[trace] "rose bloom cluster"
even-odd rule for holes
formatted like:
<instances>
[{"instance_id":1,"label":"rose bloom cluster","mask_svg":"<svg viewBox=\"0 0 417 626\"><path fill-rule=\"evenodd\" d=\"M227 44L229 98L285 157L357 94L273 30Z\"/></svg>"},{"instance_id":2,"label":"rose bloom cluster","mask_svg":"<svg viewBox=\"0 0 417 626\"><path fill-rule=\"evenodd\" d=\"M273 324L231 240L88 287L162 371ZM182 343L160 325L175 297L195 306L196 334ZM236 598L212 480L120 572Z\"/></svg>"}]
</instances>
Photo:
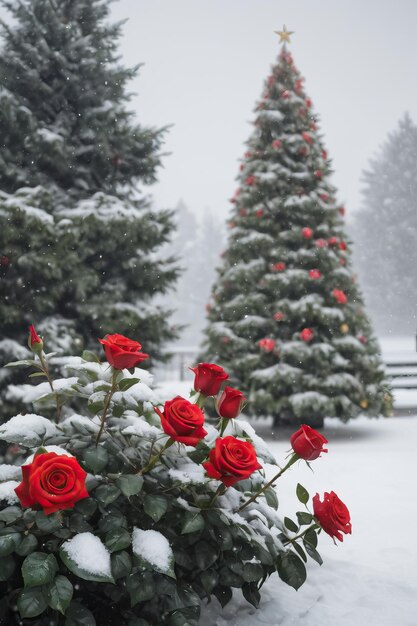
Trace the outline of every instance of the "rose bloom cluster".
<instances>
[{"instance_id":1,"label":"rose bloom cluster","mask_svg":"<svg viewBox=\"0 0 417 626\"><path fill-rule=\"evenodd\" d=\"M222 437L228 421L237 418L245 404L246 398L242 392L224 384L229 376L220 365L209 363L200 363L191 369L194 373L194 388L196 395L194 403L178 395L165 403L162 411L158 406L154 409L160 419L162 428L169 439L160 452L142 472L150 470L166 448L175 442L194 447L207 436L204 413L202 407L207 397L214 397L216 409L220 419L219 427L220 435L202 464L208 477L220 481L226 488L248 478L256 471L261 469L253 443L230 435ZM73 508L76 502L89 496L85 485L86 473L79 464L75 457L48 452L39 449L31 463L22 466L22 482L15 490L23 507L42 509L46 515L61 510ZM318 493L313 499L314 518L317 525L332 537L343 541L343 534L351 533L350 515L347 508L334 492L325 493L321 501ZM306 425L302 425L291 437L292 454L286 466L243 505L240 510L258 497L288 468L299 459L309 462L315 460L328 451L325 446L328 442L323 435ZM148 357L141 349L141 344L118 334L113 334L99 340L103 346L107 360L115 373L125 368L131 369ZM31 326L28 346L38 355L43 342ZM105 412L102 417L104 426Z\"/></svg>"}]
</instances>

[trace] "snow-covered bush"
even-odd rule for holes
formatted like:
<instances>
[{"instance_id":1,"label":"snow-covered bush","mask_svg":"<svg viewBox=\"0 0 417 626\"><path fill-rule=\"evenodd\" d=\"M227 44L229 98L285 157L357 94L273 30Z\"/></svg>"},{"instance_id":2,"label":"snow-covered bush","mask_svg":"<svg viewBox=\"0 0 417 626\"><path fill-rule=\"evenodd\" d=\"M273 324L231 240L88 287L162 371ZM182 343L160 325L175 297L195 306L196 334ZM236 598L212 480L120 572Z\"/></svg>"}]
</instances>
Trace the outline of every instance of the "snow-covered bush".
<instances>
[{"instance_id":1,"label":"snow-covered bush","mask_svg":"<svg viewBox=\"0 0 417 626\"><path fill-rule=\"evenodd\" d=\"M0 622L6 624L85 626L193 626L199 623L200 603L215 597L223 606L231 599L234 588L239 588L249 602L258 607L263 582L276 571L284 582L297 589L305 582L307 555L321 563L316 547L320 530L340 539L351 530L349 512L333 492L313 499L313 513L308 509L309 495L301 485L297 485L297 496L306 509L297 513L297 521L279 515L274 482L300 458L311 462L321 454L327 441L315 431L303 425L291 438L292 449L283 467L276 467L272 479L266 480L264 467L277 465L264 442L243 419L236 419L245 400L242 393L224 385L228 375L216 364L199 364L195 369L195 391L190 401L177 396L162 406L151 387L152 375L135 366L146 357L138 343L116 334L102 339L107 361L102 364L92 352L68 361L68 378L52 381L42 341L32 327L29 343L35 358L10 364L32 367L43 382L26 388L34 404L34 412L13 417L0 426L0 439L9 445L0 473ZM219 419L217 427L204 421L204 404L214 397ZM85 413L73 413L64 403L74 397L85 405ZM42 406L56 406L56 421L42 417Z\"/></svg>"}]
</instances>

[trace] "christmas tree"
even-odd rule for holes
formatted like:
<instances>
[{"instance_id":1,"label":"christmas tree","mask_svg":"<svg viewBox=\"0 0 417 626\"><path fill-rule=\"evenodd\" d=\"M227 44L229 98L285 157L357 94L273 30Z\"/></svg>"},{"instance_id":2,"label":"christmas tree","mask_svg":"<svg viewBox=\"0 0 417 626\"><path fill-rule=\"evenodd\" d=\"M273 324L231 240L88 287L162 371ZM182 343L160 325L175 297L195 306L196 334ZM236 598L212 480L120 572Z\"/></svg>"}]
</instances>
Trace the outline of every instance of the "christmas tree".
<instances>
[{"instance_id":1,"label":"christmas tree","mask_svg":"<svg viewBox=\"0 0 417 626\"><path fill-rule=\"evenodd\" d=\"M248 412L257 415L272 415L277 425L301 422L319 426L325 416L336 416L345 421L361 412L379 414L390 400L383 383L384 376L376 342L364 311L361 295L351 270L350 254L343 222L344 208L337 202L334 189L329 181L331 170L327 153L323 146L311 100L304 91L303 79L294 65L292 56L284 43L276 64L266 81L262 98L257 106L254 132L249 139L238 177L239 185L231 201L234 206L229 224L231 234L220 271L212 292L204 358L217 361L232 373L234 383L244 390L250 389ZM281 40L288 40L288 31L280 31Z\"/></svg>"},{"instance_id":2,"label":"christmas tree","mask_svg":"<svg viewBox=\"0 0 417 626\"><path fill-rule=\"evenodd\" d=\"M388 138L375 157L370 162L369 168L364 174L363 203L361 210L356 214L353 229L355 244L355 258L369 309L379 332L396 334L415 333L417 316L417 278L415 270L417 263L417 250L415 239L417 228L417 128L407 113L400 121L397 128Z\"/></svg>"},{"instance_id":3,"label":"christmas tree","mask_svg":"<svg viewBox=\"0 0 417 626\"><path fill-rule=\"evenodd\" d=\"M167 292L177 273L173 259L161 257L160 247L170 238L173 217L169 211L155 209L140 186L155 182L164 130L139 126L129 108L128 83L138 70L123 67L116 52L122 25L108 23L110 0L21 0L2 3L10 10L11 22L2 24L2 53L0 57L0 129L3 147L0 157L0 277L0 314L2 321L0 340L0 361L7 362L20 346L31 322L45 335L51 349L66 353L92 347L89 338L115 331L140 337L145 349L155 357L160 357L162 343L174 336L168 322L169 310L153 303L154 295ZM8 382L9 372L2 371L2 387Z\"/></svg>"}]
</instances>

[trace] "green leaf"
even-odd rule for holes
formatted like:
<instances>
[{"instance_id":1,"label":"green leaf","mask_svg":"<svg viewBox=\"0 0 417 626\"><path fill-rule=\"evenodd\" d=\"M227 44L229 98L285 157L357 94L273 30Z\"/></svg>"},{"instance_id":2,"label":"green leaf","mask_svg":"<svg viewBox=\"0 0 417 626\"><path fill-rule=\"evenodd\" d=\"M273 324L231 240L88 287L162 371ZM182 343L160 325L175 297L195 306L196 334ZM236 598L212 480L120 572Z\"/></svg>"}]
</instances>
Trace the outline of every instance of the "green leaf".
<instances>
[{"instance_id":1,"label":"green leaf","mask_svg":"<svg viewBox=\"0 0 417 626\"><path fill-rule=\"evenodd\" d=\"M296 489L296 494L299 501L304 504L308 504L307 503L309 499L309 494L307 490L299 483L298 482Z\"/></svg>"},{"instance_id":2,"label":"green leaf","mask_svg":"<svg viewBox=\"0 0 417 626\"><path fill-rule=\"evenodd\" d=\"M0 581L7 581L12 575L16 567L16 563L13 555L9 555L0 559Z\"/></svg>"},{"instance_id":3,"label":"green leaf","mask_svg":"<svg viewBox=\"0 0 417 626\"><path fill-rule=\"evenodd\" d=\"M246 600L256 608L260 607L259 606L260 600L260 594L257 585L253 582L251 583L245 582L242 587L242 593Z\"/></svg>"},{"instance_id":4,"label":"green leaf","mask_svg":"<svg viewBox=\"0 0 417 626\"><path fill-rule=\"evenodd\" d=\"M105 398L104 397L101 399L96 401L90 402L88 402L87 407L88 411L94 415L99 413L103 411L104 407Z\"/></svg>"},{"instance_id":5,"label":"green leaf","mask_svg":"<svg viewBox=\"0 0 417 626\"><path fill-rule=\"evenodd\" d=\"M281 580L296 590L298 590L306 580L306 570L304 564L300 558L291 552L286 552L288 553L280 554L277 560L277 570Z\"/></svg>"},{"instance_id":6,"label":"green leaf","mask_svg":"<svg viewBox=\"0 0 417 626\"><path fill-rule=\"evenodd\" d=\"M66 576L57 575L48 591L48 603L51 608L58 611L64 615L72 599L73 593L73 586Z\"/></svg>"},{"instance_id":7,"label":"green leaf","mask_svg":"<svg viewBox=\"0 0 417 626\"><path fill-rule=\"evenodd\" d=\"M81 500L76 503L74 509L79 513L85 518L88 519L94 514L97 509L97 505L96 501L92 498L86 498Z\"/></svg>"},{"instance_id":8,"label":"green leaf","mask_svg":"<svg viewBox=\"0 0 417 626\"><path fill-rule=\"evenodd\" d=\"M130 574L132 567L132 563L130 555L127 552L123 551L122 552L118 552L111 555L111 566L112 574L115 580L119 579L119 578L128 576Z\"/></svg>"},{"instance_id":9,"label":"green leaf","mask_svg":"<svg viewBox=\"0 0 417 626\"><path fill-rule=\"evenodd\" d=\"M194 513L187 511L184 517L181 529L181 534L187 534L200 531L204 528L205 524L203 516L199 513Z\"/></svg>"},{"instance_id":10,"label":"green leaf","mask_svg":"<svg viewBox=\"0 0 417 626\"><path fill-rule=\"evenodd\" d=\"M115 485L107 485L103 484L98 487L94 490L94 497L98 499L101 503L107 506L115 501L119 496L121 492Z\"/></svg>"},{"instance_id":11,"label":"green leaf","mask_svg":"<svg viewBox=\"0 0 417 626\"><path fill-rule=\"evenodd\" d=\"M127 577L126 581L126 585L131 601L131 607L133 607L137 604L153 598L155 591L155 587L152 575L149 571L142 573L132 574Z\"/></svg>"},{"instance_id":12,"label":"green leaf","mask_svg":"<svg viewBox=\"0 0 417 626\"><path fill-rule=\"evenodd\" d=\"M318 552L312 545L307 542L304 542L305 549L309 556L314 560L320 565L322 565L323 561L320 554Z\"/></svg>"},{"instance_id":13,"label":"green leaf","mask_svg":"<svg viewBox=\"0 0 417 626\"><path fill-rule=\"evenodd\" d=\"M242 571L242 575L243 579L248 583L256 582L262 579L263 575L263 569L261 565L257 563L244 563Z\"/></svg>"},{"instance_id":14,"label":"green leaf","mask_svg":"<svg viewBox=\"0 0 417 626\"><path fill-rule=\"evenodd\" d=\"M278 510L278 499L277 494L274 488L272 487L267 488L264 493L268 505L276 510Z\"/></svg>"},{"instance_id":15,"label":"green leaf","mask_svg":"<svg viewBox=\"0 0 417 626\"><path fill-rule=\"evenodd\" d=\"M152 518L154 522L158 522L163 516L166 513L168 506L166 498L164 496L152 495L145 495L144 502L144 509L148 516Z\"/></svg>"},{"instance_id":16,"label":"green leaf","mask_svg":"<svg viewBox=\"0 0 417 626\"><path fill-rule=\"evenodd\" d=\"M18 533L12 532L6 535L0 536L0 557L6 556L10 554L15 551L19 544L21 540L21 535Z\"/></svg>"},{"instance_id":17,"label":"green leaf","mask_svg":"<svg viewBox=\"0 0 417 626\"><path fill-rule=\"evenodd\" d=\"M298 512L296 513L298 521L300 525L307 525L312 523L313 518L312 514L305 512Z\"/></svg>"},{"instance_id":18,"label":"green leaf","mask_svg":"<svg viewBox=\"0 0 417 626\"><path fill-rule=\"evenodd\" d=\"M39 368L40 364L34 360L31 360L27 359L25 360L20 360L8 363L9 364L4 365L5 368L8 368L22 366L34 366Z\"/></svg>"},{"instance_id":19,"label":"green leaf","mask_svg":"<svg viewBox=\"0 0 417 626\"><path fill-rule=\"evenodd\" d=\"M61 559L67 568L74 574L80 578L84 580L98 582L108 582L115 583L113 577L105 574L94 574L85 570L76 563L68 554L65 549L65 543L64 546L60 549L59 554Z\"/></svg>"},{"instance_id":20,"label":"green leaf","mask_svg":"<svg viewBox=\"0 0 417 626\"><path fill-rule=\"evenodd\" d=\"M35 535L31 534L27 534L29 535L25 536L17 548L16 553L20 556L26 556L33 552L36 548L38 544L38 541Z\"/></svg>"},{"instance_id":21,"label":"green leaf","mask_svg":"<svg viewBox=\"0 0 417 626\"><path fill-rule=\"evenodd\" d=\"M213 589L213 593L223 608L228 604L232 598L232 591L229 587L218 586Z\"/></svg>"},{"instance_id":22,"label":"green leaf","mask_svg":"<svg viewBox=\"0 0 417 626\"><path fill-rule=\"evenodd\" d=\"M314 548L316 548L318 543L318 540L317 535L314 529L308 529L303 538L303 543L306 544L308 543L310 545Z\"/></svg>"},{"instance_id":23,"label":"green leaf","mask_svg":"<svg viewBox=\"0 0 417 626\"><path fill-rule=\"evenodd\" d=\"M48 605L46 599L43 589L40 587L32 587L34 588L24 589L19 595L17 601L17 605L21 618L30 618L38 616L46 610Z\"/></svg>"},{"instance_id":24,"label":"green leaf","mask_svg":"<svg viewBox=\"0 0 417 626\"><path fill-rule=\"evenodd\" d=\"M89 362L93 362L100 363L100 360L98 356L94 353L90 351L86 350L84 350L81 356L81 358L85 361Z\"/></svg>"},{"instance_id":25,"label":"green leaf","mask_svg":"<svg viewBox=\"0 0 417 626\"><path fill-rule=\"evenodd\" d=\"M200 578L201 583L204 589L208 595L212 592L214 588L218 583L218 573L210 569L201 573Z\"/></svg>"},{"instance_id":26,"label":"green leaf","mask_svg":"<svg viewBox=\"0 0 417 626\"><path fill-rule=\"evenodd\" d=\"M196 562L199 569L203 571L207 569L217 560L219 553L218 548L210 544L205 541L199 541L194 547L194 557Z\"/></svg>"},{"instance_id":27,"label":"green leaf","mask_svg":"<svg viewBox=\"0 0 417 626\"><path fill-rule=\"evenodd\" d=\"M85 607L81 603L76 601L72 601L68 608L66 612L65 626L96 626L96 622L94 617L92 613Z\"/></svg>"},{"instance_id":28,"label":"green leaf","mask_svg":"<svg viewBox=\"0 0 417 626\"><path fill-rule=\"evenodd\" d=\"M46 374L43 372L33 372L35 373L31 373L28 377L29 378L41 377L45 377L46 379Z\"/></svg>"},{"instance_id":29,"label":"green leaf","mask_svg":"<svg viewBox=\"0 0 417 626\"><path fill-rule=\"evenodd\" d=\"M119 477L116 481L116 483L119 488L126 497L130 497L136 495L141 491L144 481L143 477L137 474L127 474Z\"/></svg>"},{"instance_id":30,"label":"green leaf","mask_svg":"<svg viewBox=\"0 0 417 626\"><path fill-rule=\"evenodd\" d=\"M47 516L41 510L36 513L35 521L38 528L42 531L49 534L62 527L62 520L59 512L57 512Z\"/></svg>"},{"instance_id":31,"label":"green leaf","mask_svg":"<svg viewBox=\"0 0 417 626\"><path fill-rule=\"evenodd\" d=\"M112 552L122 550L130 546L131 542L131 534L125 528L121 528L107 534L104 542L107 548Z\"/></svg>"},{"instance_id":32,"label":"green leaf","mask_svg":"<svg viewBox=\"0 0 417 626\"><path fill-rule=\"evenodd\" d=\"M136 378L123 378L118 384L119 389L123 392L128 390L131 387L140 382L140 379Z\"/></svg>"},{"instance_id":33,"label":"green leaf","mask_svg":"<svg viewBox=\"0 0 417 626\"><path fill-rule=\"evenodd\" d=\"M297 543L295 541L292 545L292 547L298 554L302 559L305 562L307 562L307 558L305 553L301 546Z\"/></svg>"},{"instance_id":34,"label":"green leaf","mask_svg":"<svg viewBox=\"0 0 417 626\"><path fill-rule=\"evenodd\" d=\"M9 506L0 511L0 520L8 524L15 522L18 519L22 517L23 513L21 508L17 506Z\"/></svg>"},{"instance_id":35,"label":"green leaf","mask_svg":"<svg viewBox=\"0 0 417 626\"><path fill-rule=\"evenodd\" d=\"M284 517L284 523L287 529L295 533L297 532L299 528L290 518L286 517Z\"/></svg>"},{"instance_id":36,"label":"green leaf","mask_svg":"<svg viewBox=\"0 0 417 626\"><path fill-rule=\"evenodd\" d=\"M42 552L34 552L27 556L23 562L21 569L25 587L33 587L46 585L52 582L58 569L58 564L54 555L50 554L48 555Z\"/></svg>"},{"instance_id":37,"label":"green leaf","mask_svg":"<svg viewBox=\"0 0 417 626\"><path fill-rule=\"evenodd\" d=\"M104 469L108 462L108 453L106 449L101 446L91 448L87 449L84 455L84 460L90 470L91 470L95 473L99 473Z\"/></svg>"}]
</instances>

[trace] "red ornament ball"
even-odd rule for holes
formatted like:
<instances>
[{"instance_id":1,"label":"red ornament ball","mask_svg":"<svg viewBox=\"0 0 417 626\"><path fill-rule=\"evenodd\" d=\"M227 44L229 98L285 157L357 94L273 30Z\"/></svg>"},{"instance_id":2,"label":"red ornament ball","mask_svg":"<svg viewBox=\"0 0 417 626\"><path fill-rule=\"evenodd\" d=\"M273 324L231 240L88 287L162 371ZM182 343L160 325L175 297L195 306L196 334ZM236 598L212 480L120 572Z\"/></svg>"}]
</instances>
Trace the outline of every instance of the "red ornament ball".
<instances>
[{"instance_id":1,"label":"red ornament ball","mask_svg":"<svg viewBox=\"0 0 417 626\"><path fill-rule=\"evenodd\" d=\"M323 177L323 173L320 169L314 171L314 175L317 179L321 179Z\"/></svg>"},{"instance_id":2,"label":"red ornament ball","mask_svg":"<svg viewBox=\"0 0 417 626\"><path fill-rule=\"evenodd\" d=\"M258 341L258 345L261 350L267 352L271 352L275 349L276 343L274 339L270 338L265 338Z\"/></svg>"},{"instance_id":3,"label":"red ornament ball","mask_svg":"<svg viewBox=\"0 0 417 626\"><path fill-rule=\"evenodd\" d=\"M304 227L301 232L304 239L311 239L313 236L313 230L309 227Z\"/></svg>"},{"instance_id":4,"label":"red ornament ball","mask_svg":"<svg viewBox=\"0 0 417 626\"><path fill-rule=\"evenodd\" d=\"M279 322L284 320L286 316L285 315L283 312L276 312L273 317L275 321Z\"/></svg>"},{"instance_id":5,"label":"red ornament ball","mask_svg":"<svg viewBox=\"0 0 417 626\"><path fill-rule=\"evenodd\" d=\"M311 341L313 339L314 335L314 331L310 328L305 328L300 332L300 336L301 340L307 343Z\"/></svg>"},{"instance_id":6,"label":"red ornament ball","mask_svg":"<svg viewBox=\"0 0 417 626\"><path fill-rule=\"evenodd\" d=\"M323 160L325 160L326 161L328 157L328 155L327 151L323 149L322 152L322 156Z\"/></svg>"},{"instance_id":7,"label":"red ornament ball","mask_svg":"<svg viewBox=\"0 0 417 626\"><path fill-rule=\"evenodd\" d=\"M247 151L244 153L244 157L246 158L250 158L252 157L252 153L251 151Z\"/></svg>"},{"instance_id":8,"label":"red ornament ball","mask_svg":"<svg viewBox=\"0 0 417 626\"><path fill-rule=\"evenodd\" d=\"M283 99L288 99L290 95L290 94L289 90L284 90L281 95Z\"/></svg>"},{"instance_id":9,"label":"red ornament ball","mask_svg":"<svg viewBox=\"0 0 417 626\"><path fill-rule=\"evenodd\" d=\"M325 193L320 193L322 194L319 194L320 199L325 202L329 200L329 195Z\"/></svg>"},{"instance_id":10,"label":"red ornament ball","mask_svg":"<svg viewBox=\"0 0 417 626\"><path fill-rule=\"evenodd\" d=\"M343 290L335 289L333 289L332 294L332 295L336 300L338 303L343 305L347 303L348 299L346 295Z\"/></svg>"},{"instance_id":11,"label":"red ornament ball","mask_svg":"<svg viewBox=\"0 0 417 626\"><path fill-rule=\"evenodd\" d=\"M255 183L255 176L251 175L247 177L245 181L245 184L249 186L253 186Z\"/></svg>"},{"instance_id":12,"label":"red ornament ball","mask_svg":"<svg viewBox=\"0 0 417 626\"><path fill-rule=\"evenodd\" d=\"M345 208L346 207L339 207L338 211L341 216L345 216L346 211Z\"/></svg>"},{"instance_id":13,"label":"red ornament ball","mask_svg":"<svg viewBox=\"0 0 417 626\"><path fill-rule=\"evenodd\" d=\"M309 272L309 277L314 280L320 279L322 275L320 271L317 269L311 269Z\"/></svg>"},{"instance_id":14,"label":"red ornament ball","mask_svg":"<svg viewBox=\"0 0 417 626\"><path fill-rule=\"evenodd\" d=\"M314 241L315 245L318 248L324 248L328 246L328 242L324 239L322 238L320 238Z\"/></svg>"},{"instance_id":15,"label":"red ornament ball","mask_svg":"<svg viewBox=\"0 0 417 626\"><path fill-rule=\"evenodd\" d=\"M312 106L312 102L310 98L307 98L305 101L307 107L310 108Z\"/></svg>"},{"instance_id":16,"label":"red ornament ball","mask_svg":"<svg viewBox=\"0 0 417 626\"><path fill-rule=\"evenodd\" d=\"M282 145L282 142L278 139L277 139L272 142L272 147L275 149L280 149Z\"/></svg>"},{"instance_id":17,"label":"red ornament ball","mask_svg":"<svg viewBox=\"0 0 417 626\"><path fill-rule=\"evenodd\" d=\"M261 207L260 209L257 209L255 213L256 217L259 218L263 217L264 213L264 211Z\"/></svg>"},{"instance_id":18,"label":"red ornament ball","mask_svg":"<svg viewBox=\"0 0 417 626\"><path fill-rule=\"evenodd\" d=\"M359 341L363 344L366 344L367 343L367 339L364 335L360 335L357 337Z\"/></svg>"},{"instance_id":19,"label":"red ornament ball","mask_svg":"<svg viewBox=\"0 0 417 626\"><path fill-rule=\"evenodd\" d=\"M286 267L286 264L283 262L278 262L271 266L271 270L275 272L280 272L285 271Z\"/></svg>"},{"instance_id":20,"label":"red ornament ball","mask_svg":"<svg viewBox=\"0 0 417 626\"><path fill-rule=\"evenodd\" d=\"M307 143L310 144L312 144L314 140L308 132L303 132L302 135L303 140Z\"/></svg>"},{"instance_id":21,"label":"red ornament ball","mask_svg":"<svg viewBox=\"0 0 417 626\"><path fill-rule=\"evenodd\" d=\"M339 244L339 249L343 251L346 251L347 250L347 246L346 242L342 241Z\"/></svg>"},{"instance_id":22,"label":"red ornament ball","mask_svg":"<svg viewBox=\"0 0 417 626\"><path fill-rule=\"evenodd\" d=\"M328 238L328 243L330 246L334 246L338 244L339 240L336 236L335 236Z\"/></svg>"}]
</instances>

